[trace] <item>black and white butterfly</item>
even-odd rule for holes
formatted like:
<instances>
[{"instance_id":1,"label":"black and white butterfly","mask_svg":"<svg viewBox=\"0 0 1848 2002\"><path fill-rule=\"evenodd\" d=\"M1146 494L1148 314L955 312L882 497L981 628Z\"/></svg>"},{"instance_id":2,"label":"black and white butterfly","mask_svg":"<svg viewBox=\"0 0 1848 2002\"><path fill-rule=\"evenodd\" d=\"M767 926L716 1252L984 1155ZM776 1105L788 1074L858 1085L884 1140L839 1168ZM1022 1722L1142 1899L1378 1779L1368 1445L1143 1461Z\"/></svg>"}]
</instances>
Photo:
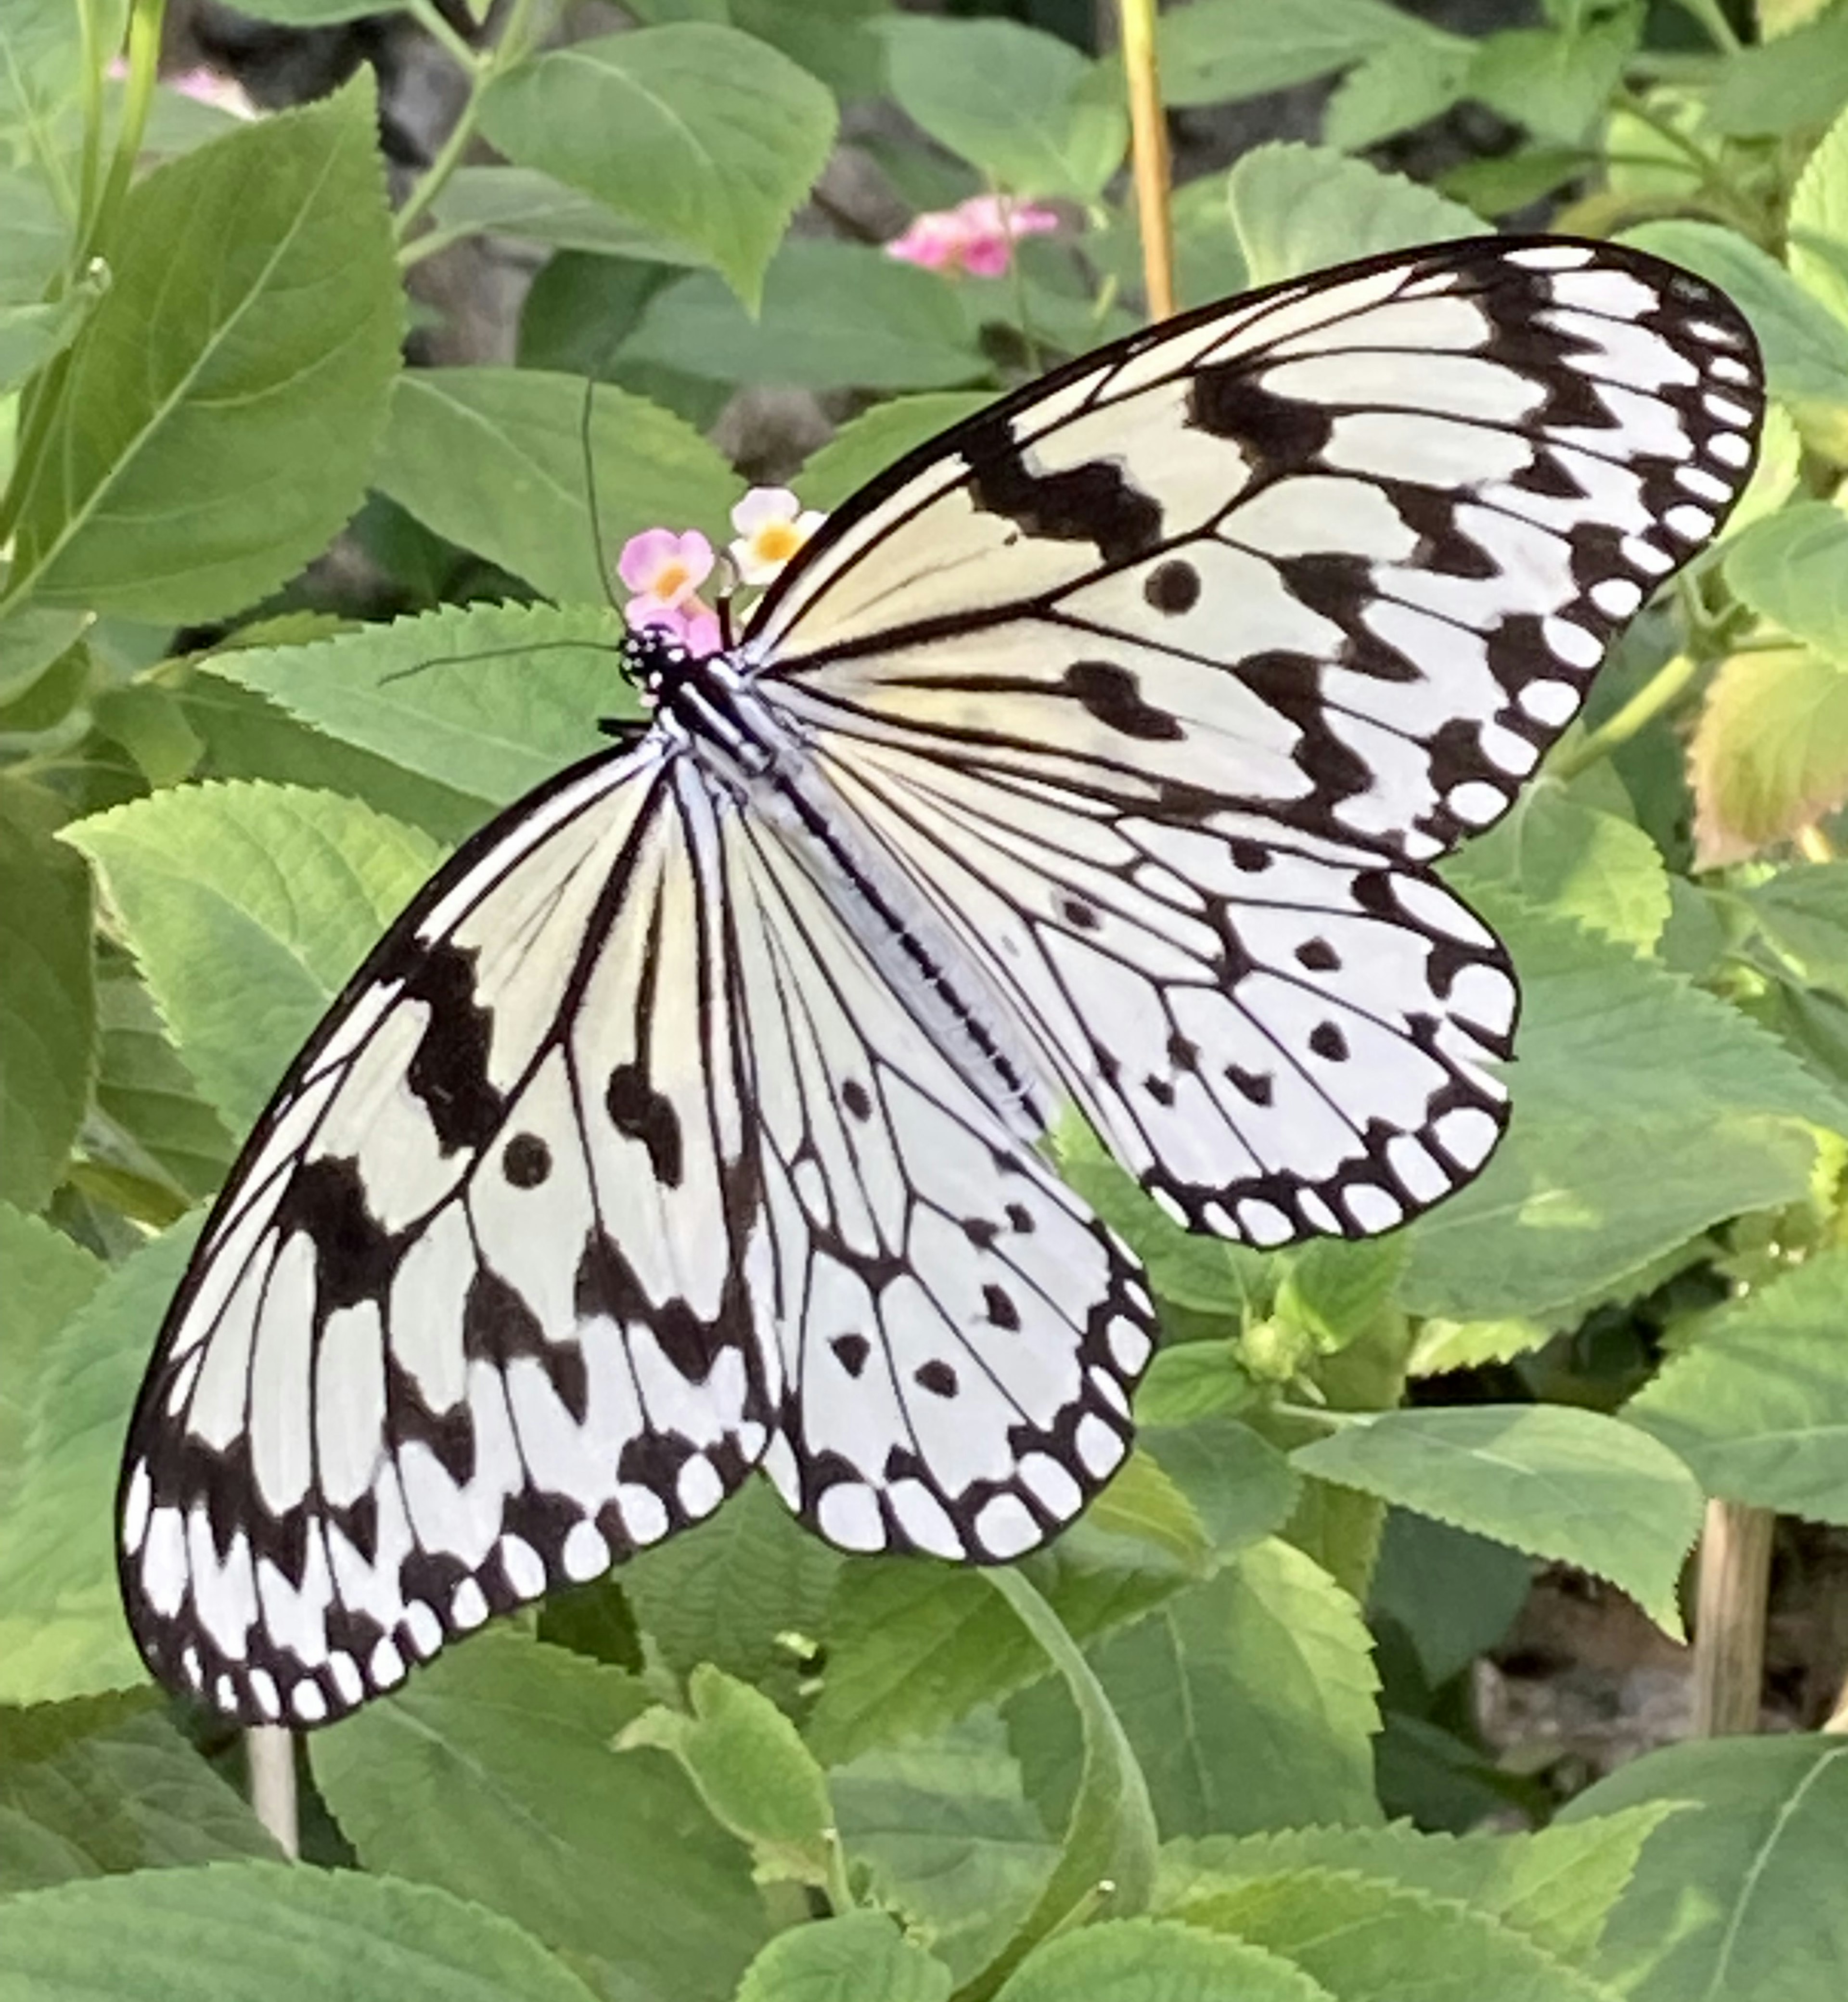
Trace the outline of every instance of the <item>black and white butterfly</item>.
<instances>
[{"instance_id":1,"label":"black and white butterfly","mask_svg":"<svg viewBox=\"0 0 1848 2002\"><path fill-rule=\"evenodd\" d=\"M448 1638L704 1518L755 1467L832 1543L988 1562L1018 1557L1069 1525L1124 1460L1155 1317L1135 1261L1048 1167L1038 1143L1074 1111L1161 1205L1188 1226L1262 1246L1390 1229L1476 1174L1498 1139L1517 989L1501 947L1428 865L1500 814L1574 713L1617 627L1714 535L1752 467L1763 393L1752 337L1726 299L1686 272L1611 245L1509 238L1392 254L1193 312L1066 366L913 452L840 510L762 602L735 648L696 661L659 633L632 637L626 666L654 705L646 734L560 775L468 842L388 933L288 1073L217 1205L167 1320L131 1425L120 1494L121 1577L135 1635L159 1674L242 1721L319 1724L392 1686Z\"/></svg>"}]
</instances>

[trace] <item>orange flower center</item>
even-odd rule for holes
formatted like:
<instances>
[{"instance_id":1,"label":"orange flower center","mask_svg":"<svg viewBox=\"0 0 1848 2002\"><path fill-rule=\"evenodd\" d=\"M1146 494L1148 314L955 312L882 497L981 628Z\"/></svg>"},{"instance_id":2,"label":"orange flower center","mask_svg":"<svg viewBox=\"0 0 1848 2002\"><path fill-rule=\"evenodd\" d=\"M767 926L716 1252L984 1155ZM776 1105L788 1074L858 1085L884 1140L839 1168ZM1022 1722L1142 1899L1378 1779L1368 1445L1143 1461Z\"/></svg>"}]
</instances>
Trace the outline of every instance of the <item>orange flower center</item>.
<instances>
[{"instance_id":1,"label":"orange flower center","mask_svg":"<svg viewBox=\"0 0 1848 2002\"><path fill-rule=\"evenodd\" d=\"M763 560L769 562L785 562L800 548L804 539L794 522L773 521L760 527L753 539L756 554Z\"/></svg>"},{"instance_id":2,"label":"orange flower center","mask_svg":"<svg viewBox=\"0 0 1848 2002\"><path fill-rule=\"evenodd\" d=\"M671 560L662 565L650 583L653 595L663 600L671 602L690 586L692 581L688 566L677 560Z\"/></svg>"}]
</instances>

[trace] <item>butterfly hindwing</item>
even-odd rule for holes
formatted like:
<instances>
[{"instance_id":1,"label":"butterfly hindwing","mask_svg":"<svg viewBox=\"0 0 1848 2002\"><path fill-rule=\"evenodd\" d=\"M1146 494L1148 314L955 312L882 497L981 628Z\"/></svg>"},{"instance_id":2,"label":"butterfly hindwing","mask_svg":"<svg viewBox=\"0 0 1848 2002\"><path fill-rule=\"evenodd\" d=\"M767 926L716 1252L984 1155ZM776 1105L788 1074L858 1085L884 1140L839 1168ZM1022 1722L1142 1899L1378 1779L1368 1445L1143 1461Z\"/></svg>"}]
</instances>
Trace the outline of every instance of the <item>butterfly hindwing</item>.
<instances>
[{"instance_id":1,"label":"butterfly hindwing","mask_svg":"<svg viewBox=\"0 0 1848 2002\"><path fill-rule=\"evenodd\" d=\"M840 511L760 610L745 648L806 725L873 738L930 732L972 766L1086 783L1158 812L1206 797L1306 832L1426 860L1497 819L1575 713L1609 640L1661 581L1707 541L1749 476L1763 391L1751 333L1724 296L1689 274L1620 246L1486 239L1393 255L1188 315L1070 365L925 446Z\"/></svg>"},{"instance_id":2,"label":"butterfly hindwing","mask_svg":"<svg viewBox=\"0 0 1848 2002\"><path fill-rule=\"evenodd\" d=\"M445 1640L559 1583L601 1575L615 1560L710 1512L762 1454L779 1387L749 1264L765 1251L759 1185L737 1091L737 1050L712 898L710 806L698 775L653 744L570 773L479 835L438 875L361 970L267 1113L210 1222L165 1328L131 1429L121 1489L122 1575L133 1626L155 1667L244 1721L317 1723L391 1686Z\"/></svg>"},{"instance_id":3,"label":"butterfly hindwing","mask_svg":"<svg viewBox=\"0 0 1848 2002\"><path fill-rule=\"evenodd\" d=\"M1018 1557L1065 1526L1119 1465L1128 1450L1130 1394L1153 1348L1152 1306L1127 1253L928 1037L866 949L774 834L744 819L731 823L727 902L737 941L740 1016L751 1024L749 1054L775 1254L785 1393L782 1424L763 1465L791 1505L831 1541L851 1550L905 1549L985 1562Z\"/></svg>"}]
</instances>

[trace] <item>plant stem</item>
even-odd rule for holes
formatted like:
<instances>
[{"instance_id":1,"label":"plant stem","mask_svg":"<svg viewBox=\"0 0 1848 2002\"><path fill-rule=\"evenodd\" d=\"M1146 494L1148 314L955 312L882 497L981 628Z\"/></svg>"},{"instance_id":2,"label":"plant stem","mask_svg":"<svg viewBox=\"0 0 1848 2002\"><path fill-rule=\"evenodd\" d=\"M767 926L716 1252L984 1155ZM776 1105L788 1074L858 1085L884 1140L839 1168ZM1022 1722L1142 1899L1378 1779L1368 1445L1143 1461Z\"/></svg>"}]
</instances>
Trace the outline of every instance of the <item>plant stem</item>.
<instances>
[{"instance_id":1,"label":"plant stem","mask_svg":"<svg viewBox=\"0 0 1848 2002\"><path fill-rule=\"evenodd\" d=\"M1730 55L1738 51L1742 45L1738 36L1716 0L1680 0L1683 9L1704 27L1717 47Z\"/></svg>"},{"instance_id":2,"label":"plant stem","mask_svg":"<svg viewBox=\"0 0 1848 2002\"><path fill-rule=\"evenodd\" d=\"M102 43L95 0L79 0L82 103L84 128L80 166L78 239L85 235L98 202L101 176L104 110L104 75L108 59ZM68 283L76 276L74 271L66 274Z\"/></svg>"},{"instance_id":3,"label":"plant stem","mask_svg":"<svg viewBox=\"0 0 1848 2002\"><path fill-rule=\"evenodd\" d=\"M485 52L476 53L450 30L435 36L469 72L470 89L455 124L432 162L398 212L395 232L401 246L445 187L473 141L487 89L526 54L535 0L514 0L498 41ZM418 5L412 11L435 34L428 16L434 11Z\"/></svg>"},{"instance_id":4,"label":"plant stem","mask_svg":"<svg viewBox=\"0 0 1848 2002\"><path fill-rule=\"evenodd\" d=\"M106 253L113 226L131 182L156 83L166 0L138 0L131 16L127 48L128 71L114 155L95 211L86 211L72 275L82 271L92 256Z\"/></svg>"},{"instance_id":5,"label":"plant stem","mask_svg":"<svg viewBox=\"0 0 1848 2002\"><path fill-rule=\"evenodd\" d=\"M1555 754L1550 767L1553 776L1563 781L1571 779L1605 757L1637 734L1644 725L1670 706L1692 682L1699 670L1693 655L1682 652L1674 656L1634 696L1600 727L1587 732L1577 745Z\"/></svg>"},{"instance_id":6,"label":"plant stem","mask_svg":"<svg viewBox=\"0 0 1848 2002\"><path fill-rule=\"evenodd\" d=\"M1131 128L1131 152L1149 319L1156 323L1171 316L1176 309L1170 190L1170 165L1156 54L1155 0L1119 0L1122 53L1127 79Z\"/></svg>"},{"instance_id":7,"label":"plant stem","mask_svg":"<svg viewBox=\"0 0 1848 2002\"><path fill-rule=\"evenodd\" d=\"M406 10L436 43L439 44L464 72L473 73L481 59L475 49L455 30L438 8L426 0L407 0Z\"/></svg>"},{"instance_id":8,"label":"plant stem","mask_svg":"<svg viewBox=\"0 0 1848 2002\"><path fill-rule=\"evenodd\" d=\"M1754 1733L1757 1730L1763 1665L1765 1619L1774 1514L1770 1511L1718 1498L1708 1502L1700 1550L1698 1595L1694 1639L1694 1733L1701 1737Z\"/></svg>"}]
</instances>

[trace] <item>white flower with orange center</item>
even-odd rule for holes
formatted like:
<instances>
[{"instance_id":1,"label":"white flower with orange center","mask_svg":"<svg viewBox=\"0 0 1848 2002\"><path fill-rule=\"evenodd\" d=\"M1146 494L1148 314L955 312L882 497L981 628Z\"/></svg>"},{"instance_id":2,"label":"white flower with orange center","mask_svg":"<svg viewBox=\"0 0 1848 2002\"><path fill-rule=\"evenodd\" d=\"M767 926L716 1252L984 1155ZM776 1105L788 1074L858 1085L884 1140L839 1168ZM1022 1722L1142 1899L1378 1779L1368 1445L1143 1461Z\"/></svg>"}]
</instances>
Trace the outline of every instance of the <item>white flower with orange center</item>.
<instances>
[{"instance_id":1,"label":"white flower with orange center","mask_svg":"<svg viewBox=\"0 0 1848 2002\"><path fill-rule=\"evenodd\" d=\"M796 494L785 488L754 488L731 511L731 521L739 534L730 546L730 553L744 585L758 587L770 584L827 518L821 511L803 510Z\"/></svg>"}]
</instances>

